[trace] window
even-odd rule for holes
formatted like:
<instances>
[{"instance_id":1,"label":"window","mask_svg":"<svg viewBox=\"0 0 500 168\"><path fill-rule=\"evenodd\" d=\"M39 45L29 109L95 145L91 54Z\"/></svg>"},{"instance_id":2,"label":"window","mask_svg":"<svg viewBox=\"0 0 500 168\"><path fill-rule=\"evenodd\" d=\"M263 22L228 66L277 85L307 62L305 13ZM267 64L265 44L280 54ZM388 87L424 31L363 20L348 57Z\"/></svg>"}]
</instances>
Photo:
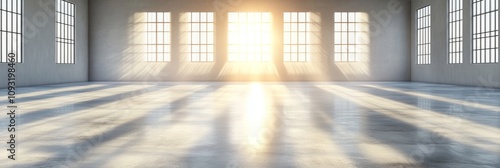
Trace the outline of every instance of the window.
<instances>
[{"instance_id":1,"label":"window","mask_svg":"<svg viewBox=\"0 0 500 168\"><path fill-rule=\"evenodd\" d=\"M421 65L430 64L431 64L431 6L427 6L422 8L417 11L417 64Z\"/></svg>"},{"instance_id":2,"label":"window","mask_svg":"<svg viewBox=\"0 0 500 168\"><path fill-rule=\"evenodd\" d=\"M449 16L448 15L449 23L449 38L449 43L448 52L449 50L448 63L451 64L459 64L463 63L463 0L449 0L448 4Z\"/></svg>"},{"instance_id":3,"label":"window","mask_svg":"<svg viewBox=\"0 0 500 168\"><path fill-rule=\"evenodd\" d=\"M355 12L335 12L334 15L334 62L356 62L361 60L362 55L364 55L366 51L362 48L365 48L367 44L363 38L367 34L366 26L368 23L364 17L363 13Z\"/></svg>"},{"instance_id":4,"label":"window","mask_svg":"<svg viewBox=\"0 0 500 168\"><path fill-rule=\"evenodd\" d=\"M75 64L75 19L74 21L75 15L75 8L73 4L64 0L56 0L56 63L61 64Z\"/></svg>"},{"instance_id":5,"label":"window","mask_svg":"<svg viewBox=\"0 0 500 168\"><path fill-rule=\"evenodd\" d=\"M498 0L472 0L472 12L473 20L472 18L473 44L473 50L472 63L476 64L479 63L499 63L498 42L498 18L499 20L498 13Z\"/></svg>"},{"instance_id":6,"label":"window","mask_svg":"<svg viewBox=\"0 0 500 168\"><path fill-rule=\"evenodd\" d=\"M310 61L310 40L311 32L310 34L311 24L311 20L310 13L306 12L285 12L284 15L284 62L306 62Z\"/></svg>"},{"instance_id":7,"label":"window","mask_svg":"<svg viewBox=\"0 0 500 168\"><path fill-rule=\"evenodd\" d=\"M229 19L228 28L228 44L229 56L228 60L231 62L264 62L271 61L271 14L266 12L230 12L228 15Z\"/></svg>"},{"instance_id":8,"label":"window","mask_svg":"<svg viewBox=\"0 0 500 168\"><path fill-rule=\"evenodd\" d=\"M214 62L214 12L191 12L189 17L190 35L190 50L191 56L190 60L193 62Z\"/></svg>"},{"instance_id":9,"label":"window","mask_svg":"<svg viewBox=\"0 0 500 168\"><path fill-rule=\"evenodd\" d=\"M1 58L0 62L8 62L8 54L13 53L16 55L16 61L20 63L22 60L23 51L22 42L22 7L23 5L22 0L1 0L0 5L0 52Z\"/></svg>"},{"instance_id":10,"label":"window","mask_svg":"<svg viewBox=\"0 0 500 168\"><path fill-rule=\"evenodd\" d=\"M167 62L171 61L170 35L171 31L171 27L170 12L147 12L147 23L146 21L147 27L147 62Z\"/></svg>"}]
</instances>

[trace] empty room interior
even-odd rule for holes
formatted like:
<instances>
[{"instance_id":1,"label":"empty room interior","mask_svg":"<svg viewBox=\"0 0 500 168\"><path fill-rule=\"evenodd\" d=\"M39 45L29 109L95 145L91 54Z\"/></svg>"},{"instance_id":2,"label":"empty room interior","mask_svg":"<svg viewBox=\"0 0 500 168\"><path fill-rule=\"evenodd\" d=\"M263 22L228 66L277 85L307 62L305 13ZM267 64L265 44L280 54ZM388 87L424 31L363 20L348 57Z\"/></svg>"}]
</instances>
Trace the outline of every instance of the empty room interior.
<instances>
[{"instance_id":1,"label":"empty room interior","mask_svg":"<svg viewBox=\"0 0 500 168\"><path fill-rule=\"evenodd\" d=\"M0 133L0 168L124 167L213 168L302 168L500 168L500 111L499 0L0 0Z\"/></svg>"}]
</instances>

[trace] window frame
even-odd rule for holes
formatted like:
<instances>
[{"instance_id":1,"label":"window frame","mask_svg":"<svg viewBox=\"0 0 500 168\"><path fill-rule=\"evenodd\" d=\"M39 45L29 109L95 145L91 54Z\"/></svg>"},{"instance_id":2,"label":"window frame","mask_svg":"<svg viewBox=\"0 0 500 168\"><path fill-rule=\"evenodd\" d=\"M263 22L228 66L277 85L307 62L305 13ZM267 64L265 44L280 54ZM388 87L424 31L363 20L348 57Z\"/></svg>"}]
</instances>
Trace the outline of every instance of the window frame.
<instances>
[{"instance_id":1,"label":"window frame","mask_svg":"<svg viewBox=\"0 0 500 168\"><path fill-rule=\"evenodd\" d=\"M416 64L419 65L431 65L432 63L432 7L431 5L427 5L417 9L416 14L416 40ZM421 34L422 32L421 31L427 32L423 34ZM423 12L428 12L426 13ZM426 20L423 19L428 19Z\"/></svg>"},{"instance_id":2,"label":"window frame","mask_svg":"<svg viewBox=\"0 0 500 168\"><path fill-rule=\"evenodd\" d=\"M472 0L470 4L471 6L471 25L470 23L471 29L471 56L470 60L472 64L496 64L500 63L499 56L499 48L500 36L499 38L500 29L498 25L498 21L500 13L499 6L499 2L496 0L480 0L483 2L487 1L492 2L496 2L496 8L492 11L486 11L482 13L475 13L477 9L475 7L475 3L481 3L476 0ZM481 39L487 39L485 38L475 38L476 35L479 35L486 32L481 31L476 33L476 29L478 25L475 25L478 21L475 20L477 16L484 16L493 12L496 13L496 19L489 19L494 22L494 24L488 23L495 26L496 31L491 31L488 33L495 33L494 37L490 38L490 44L492 40L496 41L496 47L490 48L482 48L483 43L477 44L477 45L481 45L479 50L476 48L476 40ZM481 50L489 51L493 50L494 56L490 55L489 61L486 61L486 55L476 55L476 50L483 51ZM481 57L485 56L484 63ZM481 22L485 20L480 20L479 23L483 23ZM480 27L484 25L479 25ZM484 43L487 44L487 42Z\"/></svg>"},{"instance_id":3,"label":"window frame","mask_svg":"<svg viewBox=\"0 0 500 168\"><path fill-rule=\"evenodd\" d=\"M264 63L273 62L273 43L272 39L273 27L272 12L228 12L228 19L227 23L228 27L227 32L228 40L227 45L228 49L227 53L228 53L227 61L229 62ZM251 43L247 43L241 44L240 42L230 43L235 39L231 39L231 34L233 33L239 36L243 33L247 33L251 34L254 33L258 34L260 39L260 43L253 41ZM240 28L240 24L249 24L253 26L262 26L261 29L268 29L268 31L264 30L260 31L242 31ZM256 22L246 21L251 19L250 14L259 14L260 18L260 22L254 21ZM250 48L254 47L261 51L247 51L250 49L246 49L246 51L239 51L244 46ZM237 14L238 18L235 22L232 22L231 14ZM237 28L237 30L230 30L233 23ZM242 21L242 14L245 14L245 21ZM242 41L239 37L235 41ZM234 46L239 50L234 51ZM268 27L264 26L268 23ZM268 34L266 37L266 32ZM246 59L241 59L244 57Z\"/></svg>"},{"instance_id":4,"label":"window frame","mask_svg":"<svg viewBox=\"0 0 500 168\"><path fill-rule=\"evenodd\" d=\"M16 51L15 56L15 63L23 63L24 59L24 22L23 18L24 10L24 0L13 0L11 1L0 1L0 59L0 63L8 63L9 61L8 55L14 51ZM4 16L5 15L6 21L2 21ZM10 3L10 8L8 2L16 2L14 3ZM6 9L2 8L6 7Z\"/></svg>"},{"instance_id":5,"label":"window frame","mask_svg":"<svg viewBox=\"0 0 500 168\"><path fill-rule=\"evenodd\" d=\"M359 51L360 46L368 45L360 39L360 38L364 32L363 28L367 21L363 21L360 16L363 13L359 12L334 12L333 17L333 35L334 39L333 44L333 62L338 63L356 63L362 61L363 53Z\"/></svg>"},{"instance_id":6,"label":"window frame","mask_svg":"<svg viewBox=\"0 0 500 168\"><path fill-rule=\"evenodd\" d=\"M214 12L189 12L189 18L188 22L189 26L189 39L190 59L189 57L190 62L215 62L215 44L216 40L215 31L215 25L216 27L215 21L216 17ZM198 33L198 42L193 44L194 33ZM198 21L193 21L193 14L198 14ZM193 30L193 25L198 24L197 30ZM203 40L202 34L205 34L205 43ZM203 52L203 45L206 48ZM193 59L197 55L198 59ZM197 51L195 52L196 47L198 47ZM203 59L203 55L205 55L205 59ZM205 25L203 30L202 31L203 25ZM203 19L202 16L206 16ZM211 37L211 42L210 39L210 35Z\"/></svg>"},{"instance_id":7,"label":"window frame","mask_svg":"<svg viewBox=\"0 0 500 168\"><path fill-rule=\"evenodd\" d=\"M56 16L55 28L56 32L55 33L55 51L56 59L55 57L56 64L76 64L76 7L74 3L64 0L55 0L55 18ZM60 20L61 16L65 16L64 21ZM64 5L64 10L61 9Z\"/></svg>"},{"instance_id":8,"label":"window frame","mask_svg":"<svg viewBox=\"0 0 500 168\"><path fill-rule=\"evenodd\" d=\"M311 51L312 43L311 45L312 23L311 12L284 12L283 15L283 37L283 58L284 62L311 62ZM295 35L295 40L293 39ZM287 19L287 15L289 16ZM301 18L303 15L303 19Z\"/></svg>"},{"instance_id":9,"label":"window frame","mask_svg":"<svg viewBox=\"0 0 500 168\"><path fill-rule=\"evenodd\" d=\"M162 63L160 62L167 63L172 62L172 16L171 12L146 12L146 34L146 62L155 63ZM161 13L163 20L158 19ZM160 31L158 27L163 28ZM161 47L162 51L158 51ZM155 14L153 19L152 14ZM160 40L159 36L162 35ZM165 27L166 24L169 27Z\"/></svg>"},{"instance_id":10,"label":"window frame","mask_svg":"<svg viewBox=\"0 0 500 168\"><path fill-rule=\"evenodd\" d=\"M464 62L464 17L464 5L463 0L448 0L447 8L448 20L448 31L447 35L448 41L448 49L447 64L463 64Z\"/></svg>"}]
</instances>

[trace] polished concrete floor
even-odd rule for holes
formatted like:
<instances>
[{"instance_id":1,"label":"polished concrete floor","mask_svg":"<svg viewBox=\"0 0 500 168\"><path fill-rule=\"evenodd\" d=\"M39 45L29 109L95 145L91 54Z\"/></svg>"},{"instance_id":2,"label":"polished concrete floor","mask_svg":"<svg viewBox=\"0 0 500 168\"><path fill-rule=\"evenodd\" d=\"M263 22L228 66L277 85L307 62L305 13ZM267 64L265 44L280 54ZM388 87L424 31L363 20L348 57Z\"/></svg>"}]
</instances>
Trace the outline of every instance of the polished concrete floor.
<instances>
[{"instance_id":1,"label":"polished concrete floor","mask_svg":"<svg viewBox=\"0 0 500 168\"><path fill-rule=\"evenodd\" d=\"M336 167L340 168L359 167L363 168L392 167L403 168L426 167L461 168L500 168L500 90L481 88L419 83L385 83L79 83L20 88L18 97L19 107L17 141L17 161L7 161L6 145L2 145L0 167L191 167L210 168L283 167L287 168L300 167ZM2 142L7 140L7 115L0 116L0 136ZM1 108L5 110L6 103L2 101Z\"/></svg>"}]
</instances>

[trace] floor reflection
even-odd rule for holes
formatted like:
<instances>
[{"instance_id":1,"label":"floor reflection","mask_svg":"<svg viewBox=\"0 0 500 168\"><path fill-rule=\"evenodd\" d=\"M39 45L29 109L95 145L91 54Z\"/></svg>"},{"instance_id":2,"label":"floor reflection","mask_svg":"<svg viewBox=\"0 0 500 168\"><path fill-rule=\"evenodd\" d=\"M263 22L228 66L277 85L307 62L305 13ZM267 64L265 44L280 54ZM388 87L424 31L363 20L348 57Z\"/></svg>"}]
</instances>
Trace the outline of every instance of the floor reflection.
<instances>
[{"instance_id":1,"label":"floor reflection","mask_svg":"<svg viewBox=\"0 0 500 168\"><path fill-rule=\"evenodd\" d=\"M0 158L3 167L136 167L140 166L153 167L250 167L467 167L500 167L500 104L491 100L500 100L500 90L433 84L396 82L368 83L147 83L82 83L21 88L21 103L19 140L22 144L18 162L7 162L5 158ZM472 94L478 95L472 104L467 97ZM7 123L6 118L0 118L0 123ZM6 130L0 130L0 135L7 135Z\"/></svg>"}]
</instances>

